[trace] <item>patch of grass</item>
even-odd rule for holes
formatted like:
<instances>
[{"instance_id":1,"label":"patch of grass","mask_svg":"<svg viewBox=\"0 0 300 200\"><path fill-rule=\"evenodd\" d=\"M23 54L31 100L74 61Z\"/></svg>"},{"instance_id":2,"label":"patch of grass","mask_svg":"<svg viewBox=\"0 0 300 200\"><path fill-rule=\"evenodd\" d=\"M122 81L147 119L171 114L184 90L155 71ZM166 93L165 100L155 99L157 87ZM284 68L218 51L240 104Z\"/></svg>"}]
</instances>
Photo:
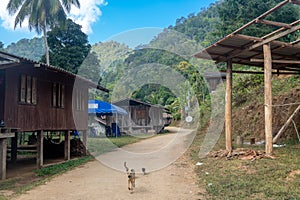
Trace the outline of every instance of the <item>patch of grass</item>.
<instances>
[{"instance_id":1,"label":"patch of grass","mask_svg":"<svg viewBox=\"0 0 300 200\"><path fill-rule=\"evenodd\" d=\"M52 176L56 174L60 174L72 169L89 161L92 159L92 156L87 156L81 158L72 160L64 163L58 164L43 168L35 170L35 173L39 176Z\"/></svg>"},{"instance_id":2,"label":"patch of grass","mask_svg":"<svg viewBox=\"0 0 300 200\"><path fill-rule=\"evenodd\" d=\"M18 181L18 179L14 179L12 180L7 180L1 181L0 188L0 190L6 190L11 189L13 185L15 185Z\"/></svg>"},{"instance_id":3,"label":"patch of grass","mask_svg":"<svg viewBox=\"0 0 300 200\"><path fill-rule=\"evenodd\" d=\"M87 144L89 152L94 156L98 156L106 152L108 152L120 147L140 141L146 138L145 135L141 134L140 135L133 137L135 136L126 135L121 137L113 138L114 137L108 138L88 138L88 142Z\"/></svg>"},{"instance_id":4,"label":"patch of grass","mask_svg":"<svg viewBox=\"0 0 300 200\"><path fill-rule=\"evenodd\" d=\"M205 199L250 199L300 199L300 177L299 173L300 167L300 145L290 141L285 148L274 148L274 154L277 159L267 159L265 158L253 161L248 161L235 159L233 160L219 159L208 157L201 159L198 158L197 151L203 140L204 134L201 135L201 131L200 131L194 142L192 156L195 162L201 162L204 164L197 167L196 171L198 175L198 182L201 187L206 188ZM216 149L224 149L224 137L221 136L217 145L216 144ZM256 146L252 149L260 150L264 150L264 146Z\"/></svg>"}]
</instances>

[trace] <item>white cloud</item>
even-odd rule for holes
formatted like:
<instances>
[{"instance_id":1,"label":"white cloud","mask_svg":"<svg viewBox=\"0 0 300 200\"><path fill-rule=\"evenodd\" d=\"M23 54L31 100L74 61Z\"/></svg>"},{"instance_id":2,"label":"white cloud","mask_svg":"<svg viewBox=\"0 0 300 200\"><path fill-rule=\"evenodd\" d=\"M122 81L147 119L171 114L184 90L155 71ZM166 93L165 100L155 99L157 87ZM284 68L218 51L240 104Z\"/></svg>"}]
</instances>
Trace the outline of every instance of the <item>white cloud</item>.
<instances>
[{"instance_id":1,"label":"white cloud","mask_svg":"<svg viewBox=\"0 0 300 200\"><path fill-rule=\"evenodd\" d=\"M9 15L8 11L6 9L7 3L8 5L9 0L1 0L0 3L0 16L1 22L2 20L1 26L5 28L5 29L12 30L14 29L14 20L16 15L13 16ZM21 28L18 26L17 25L16 29L23 29L21 30L27 29L28 24L26 23L28 22L24 22L22 25L22 28Z\"/></svg>"},{"instance_id":2,"label":"white cloud","mask_svg":"<svg viewBox=\"0 0 300 200\"><path fill-rule=\"evenodd\" d=\"M77 23L81 25L82 27L82 31L88 34L93 32L91 27L93 23L95 23L102 14L101 9L100 11L100 6L103 6L107 4L104 0L79 0L80 2L80 9L76 8L77 7L72 6L71 11L68 17L69 17ZM9 0L0 0L0 12L1 26L5 28L5 29L12 30L14 29L14 17L10 16L7 11L6 8L7 5ZM27 29L27 23L25 20L24 22L21 29ZM19 25L16 29L20 30Z\"/></svg>"},{"instance_id":3,"label":"white cloud","mask_svg":"<svg viewBox=\"0 0 300 200\"><path fill-rule=\"evenodd\" d=\"M69 17L79 24L82 25L82 31L88 34L93 32L92 31L91 25L97 21L98 19L102 14L102 13L99 7L102 5L103 6L108 4L103 0L80 0L80 9L77 8L73 6L70 13Z\"/></svg>"}]
</instances>

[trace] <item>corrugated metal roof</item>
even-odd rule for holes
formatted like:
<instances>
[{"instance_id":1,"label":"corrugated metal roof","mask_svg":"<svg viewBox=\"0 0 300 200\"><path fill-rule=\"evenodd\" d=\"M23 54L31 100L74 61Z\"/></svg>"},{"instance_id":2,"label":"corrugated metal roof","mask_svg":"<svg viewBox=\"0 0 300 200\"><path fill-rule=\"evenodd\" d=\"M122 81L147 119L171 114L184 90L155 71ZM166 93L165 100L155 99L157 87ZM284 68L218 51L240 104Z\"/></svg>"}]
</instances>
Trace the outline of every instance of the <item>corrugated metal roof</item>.
<instances>
[{"instance_id":1,"label":"corrugated metal roof","mask_svg":"<svg viewBox=\"0 0 300 200\"><path fill-rule=\"evenodd\" d=\"M11 54L1 51L0 52L0 69L3 68L15 67L16 65L14 64L25 63L29 63L34 65L38 65L39 67L44 69L48 69L62 73L66 74L72 77L77 78L89 84L90 87L96 88L105 92L109 92L109 90L97 84L96 84L89 80L83 77L79 76L64 69L43 63L32 60L27 58L21 57Z\"/></svg>"},{"instance_id":2,"label":"corrugated metal roof","mask_svg":"<svg viewBox=\"0 0 300 200\"><path fill-rule=\"evenodd\" d=\"M197 53L198 54L193 55L198 58L208 59L216 61L217 63L226 61L231 58L233 63L245 65L263 67L263 62L254 62L250 59L263 59L263 50L262 46L257 47L253 49L248 49L248 46L250 46L261 40L261 38L252 37L238 34L234 35L230 35ZM294 60L292 61L299 60L300 62L300 46L295 44L294 45L278 41L271 41L272 58L275 60L287 60L285 61ZM300 71L300 64L285 64L273 63L273 68L288 71Z\"/></svg>"}]
</instances>

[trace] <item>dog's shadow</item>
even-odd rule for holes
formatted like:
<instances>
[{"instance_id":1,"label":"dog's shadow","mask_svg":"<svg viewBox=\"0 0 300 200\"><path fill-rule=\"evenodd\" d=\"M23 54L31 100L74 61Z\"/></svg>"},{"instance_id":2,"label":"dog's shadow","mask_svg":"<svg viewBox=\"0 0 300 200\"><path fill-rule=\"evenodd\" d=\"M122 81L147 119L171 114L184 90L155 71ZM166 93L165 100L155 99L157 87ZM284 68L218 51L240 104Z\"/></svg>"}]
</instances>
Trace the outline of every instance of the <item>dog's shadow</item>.
<instances>
[{"instance_id":1,"label":"dog's shadow","mask_svg":"<svg viewBox=\"0 0 300 200\"><path fill-rule=\"evenodd\" d=\"M133 195L135 193L139 194L140 193L148 193L149 191L146 187L142 186L140 186L134 189L136 190L133 191Z\"/></svg>"}]
</instances>

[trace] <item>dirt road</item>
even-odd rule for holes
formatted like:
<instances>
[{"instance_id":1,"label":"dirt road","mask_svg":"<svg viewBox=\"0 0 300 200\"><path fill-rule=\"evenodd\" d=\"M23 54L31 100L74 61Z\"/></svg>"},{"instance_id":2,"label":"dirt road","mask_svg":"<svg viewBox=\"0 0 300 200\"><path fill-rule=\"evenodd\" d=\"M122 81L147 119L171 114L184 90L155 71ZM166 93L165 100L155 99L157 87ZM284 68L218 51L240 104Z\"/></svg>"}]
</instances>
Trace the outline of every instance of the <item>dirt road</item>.
<instances>
[{"instance_id":1,"label":"dirt road","mask_svg":"<svg viewBox=\"0 0 300 200\"><path fill-rule=\"evenodd\" d=\"M84 165L55 178L43 185L41 185L16 198L18 200L37 200L44 199L48 200L52 199L61 200L84 200L88 199L115 200L127 199L134 200L155 200L159 199L164 200L172 199L181 200L187 200L200 199L199 192L202 192L196 184L196 176L194 173L194 165L191 164L186 155L182 156L178 159L178 152L182 152L187 145L191 135L191 131L185 130L177 130L173 128L172 131L177 133L159 136L136 143L119 150L107 153ZM137 172L141 172L140 166L146 167L146 175L137 173L136 183L136 187L133 193L130 193L127 188L127 177L123 166L124 158L129 166L135 168ZM173 160L177 160L171 164L170 164Z\"/></svg>"}]
</instances>

